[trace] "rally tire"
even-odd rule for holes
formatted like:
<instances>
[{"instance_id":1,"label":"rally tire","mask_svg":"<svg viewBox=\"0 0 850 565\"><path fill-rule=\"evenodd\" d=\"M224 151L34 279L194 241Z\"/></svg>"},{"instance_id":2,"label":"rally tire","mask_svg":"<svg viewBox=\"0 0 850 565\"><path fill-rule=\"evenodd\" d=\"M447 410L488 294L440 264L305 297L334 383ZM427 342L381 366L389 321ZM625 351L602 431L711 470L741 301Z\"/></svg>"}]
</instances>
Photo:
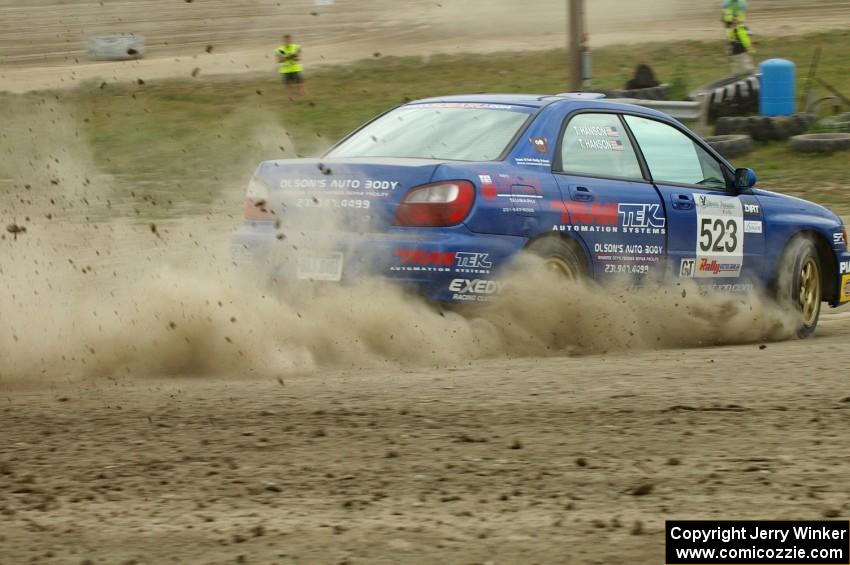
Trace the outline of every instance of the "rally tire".
<instances>
[{"instance_id":1,"label":"rally tire","mask_svg":"<svg viewBox=\"0 0 850 565\"><path fill-rule=\"evenodd\" d=\"M729 135L723 135L711 136L704 138L707 143L719 153L728 159L738 157L749 154L753 149L753 140L749 135L741 134L731 134Z\"/></svg>"},{"instance_id":2,"label":"rally tire","mask_svg":"<svg viewBox=\"0 0 850 565\"><path fill-rule=\"evenodd\" d=\"M789 144L791 149L796 152L811 153L829 154L836 151L840 151L850 149L850 133L835 133L804 134L792 137Z\"/></svg>"},{"instance_id":3,"label":"rally tire","mask_svg":"<svg viewBox=\"0 0 850 565\"><path fill-rule=\"evenodd\" d=\"M742 132L746 131L747 123L747 118L737 117L722 117L717 119L715 126L715 135L726 135L739 134Z\"/></svg>"},{"instance_id":4,"label":"rally tire","mask_svg":"<svg viewBox=\"0 0 850 565\"><path fill-rule=\"evenodd\" d=\"M588 277L588 266L583 252L574 241L559 237L551 237L547 236L533 241L527 246L525 251L541 258L547 268L569 280L578 280Z\"/></svg>"},{"instance_id":5,"label":"rally tire","mask_svg":"<svg viewBox=\"0 0 850 565\"><path fill-rule=\"evenodd\" d=\"M812 335L818 323L823 297L823 269L815 244L807 238L799 237L791 241L785 249L780 265L780 269L775 286L777 300L781 307L795 311L800 317L799 325L796 330L796 335L800 338L806 338Z\"/></svg>"},{"instance_id":6,"label":"rally tire","mask_svg":"<svg viewBox=\"0 0 850 565\"><path fill-rule=\"evenodd\" d=\"M836 121L834 127L836 132L850 133L850 120L846 121Z\"/></svg>"},{"instance_id":7,"label":"rally tire","mask_svg":"<svg viewBox=\"0 0 850 565\"><path fill-rule=\"evenodd\" d=\"M725 117L744 116L758 112L760 83L760 75L755 74L747 77L741 77L737 75L732 75L698 90L691 94L692 99L696 99L699 92L707 92L708 116L710 122Z\"/></svg>"},{"instance_id":8,"label":"rally tire","mask_svg":"<svg viewBox=\"0 0 850 565\"><path fill-rule=\"evenodd\" d=\"M715 135L748 134L754 141L766 141L785 140L792 136L801 134L808 130L814 123L814 116L806 113L798 113L791 116L771 116L727 117L719 118L715 124Z\"/></svg>"}]
</instances>

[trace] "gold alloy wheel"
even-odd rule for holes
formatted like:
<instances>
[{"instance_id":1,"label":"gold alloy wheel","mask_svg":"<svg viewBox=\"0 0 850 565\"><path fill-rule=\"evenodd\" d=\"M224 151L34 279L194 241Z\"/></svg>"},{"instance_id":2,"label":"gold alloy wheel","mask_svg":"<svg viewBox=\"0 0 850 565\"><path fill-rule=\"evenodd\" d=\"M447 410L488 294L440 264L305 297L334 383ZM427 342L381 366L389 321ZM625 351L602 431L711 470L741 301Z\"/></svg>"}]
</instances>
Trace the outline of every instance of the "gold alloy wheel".
<instances>
[{"instance_id":1,"label":"gold alloy wheel","mask_svg":"<svg viewBox=\"0 0 850 565\"><path fill-rule=\"evenodd\" d=\"M559 257L547 257L544 262L545 268L549 271L557 275L573 281L578 279L578 274L573 266Z\"/></svg>"},{"instance_id":2,"label":"gold alloy wheel","mask_svg":"<svg viewBox=\"0 0 850 565\"><path fill-rule=\"evenodd\" d=\"M821 285L819 269L815 260L813 257L809 257L803 262L800 273L800 280L799 299L802 312L804 326L812 326L816 321L818 311L818 307L821 300Z\"/></svg>"}]
</instances>

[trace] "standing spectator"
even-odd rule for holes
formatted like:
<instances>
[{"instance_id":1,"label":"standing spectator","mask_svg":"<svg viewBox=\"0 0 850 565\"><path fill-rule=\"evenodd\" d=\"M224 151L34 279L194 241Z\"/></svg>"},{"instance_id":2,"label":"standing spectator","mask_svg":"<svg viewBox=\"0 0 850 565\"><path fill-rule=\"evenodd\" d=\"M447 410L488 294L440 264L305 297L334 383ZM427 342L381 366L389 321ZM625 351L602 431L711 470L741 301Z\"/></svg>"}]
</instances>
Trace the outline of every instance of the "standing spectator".
<instances>
[{"instance_id":1,"label":"standing spectator","mask_svg":"<svg viewBox=\"0 0 850 565\"><path fill-rule=\"evenodd\" d=\"M723 0L723 22L725 26L727 39L729 43L729 52L733 74L743 74L751 72L754 68L752 56L752 41L746 23L746 10L749 4L744 0Z\"/></svg>"},{"instance_id":2,"label":"standing spectator","mask_svg":"<svg viewBox=\"0 0 850 565\"><path fill-rule=\"evenodd\" d=\"M304 88L304 80L302 75L303 69L301 62L301 56L302 50L300 44L293 43L291 34L286 34L283 38L283 44L276 49L276 54L279 65L279 72L285 86L293 88L296 94L303 94Z\"/></svg>"}]
</instances>

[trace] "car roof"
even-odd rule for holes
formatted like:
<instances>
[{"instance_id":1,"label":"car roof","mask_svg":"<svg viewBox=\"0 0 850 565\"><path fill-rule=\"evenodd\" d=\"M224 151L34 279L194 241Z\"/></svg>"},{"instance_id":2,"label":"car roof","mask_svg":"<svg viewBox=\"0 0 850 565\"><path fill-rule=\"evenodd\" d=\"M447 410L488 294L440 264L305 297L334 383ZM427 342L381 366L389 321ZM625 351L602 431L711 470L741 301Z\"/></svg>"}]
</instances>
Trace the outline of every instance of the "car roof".
<instances>
[{"instance_id":1,"label":"car roof","mask_svg":"<svg viewBox=\"0 0 850 565\"><path fill-rule=\"evenodd\" d=\"M569 106L568 111L580 109L595 109L613 111L624 111L669 119L671 118L663 113L649 108L605 99L602 94L580 92L551 95L529 94L479 94L446 96L423 99L412 101L408 105L443 103L493 104L522 106L532 108L540 108L553 104L562 104Z\"/></svg>"}]
</instances>

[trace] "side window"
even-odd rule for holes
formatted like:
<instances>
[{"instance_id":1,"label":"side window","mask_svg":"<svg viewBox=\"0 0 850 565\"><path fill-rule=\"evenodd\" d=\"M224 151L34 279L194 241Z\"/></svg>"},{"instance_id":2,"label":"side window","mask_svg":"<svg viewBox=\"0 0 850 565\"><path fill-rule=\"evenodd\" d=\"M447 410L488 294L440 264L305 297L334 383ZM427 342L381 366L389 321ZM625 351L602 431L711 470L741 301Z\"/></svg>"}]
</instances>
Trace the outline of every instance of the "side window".
<instances>
[{"instance_id":1,"label":"side window","mask_svg":"<svg viewBox=\"0 0 850 565\"><path fill-rule=\"evenodd\" d=\"M583 113L575 116L567 123L561 142L561 172L604 177L616 177L643 180L643 175L633 147L617 115L611 114L597 114Z\"/></svg>"},{"instance_id":2,"label":"side window","mask_svg":"<svg viewBox=\"0 0 850 565\"><path fill-rule=\"evenodd\" d=\"M721 164L686 135L674 127L654 120L633 116L625 116L625 120L639 145L654 181L682 184L700 185L709 188L725 189L727 185Z\"/></svg>"}]
</instances>

